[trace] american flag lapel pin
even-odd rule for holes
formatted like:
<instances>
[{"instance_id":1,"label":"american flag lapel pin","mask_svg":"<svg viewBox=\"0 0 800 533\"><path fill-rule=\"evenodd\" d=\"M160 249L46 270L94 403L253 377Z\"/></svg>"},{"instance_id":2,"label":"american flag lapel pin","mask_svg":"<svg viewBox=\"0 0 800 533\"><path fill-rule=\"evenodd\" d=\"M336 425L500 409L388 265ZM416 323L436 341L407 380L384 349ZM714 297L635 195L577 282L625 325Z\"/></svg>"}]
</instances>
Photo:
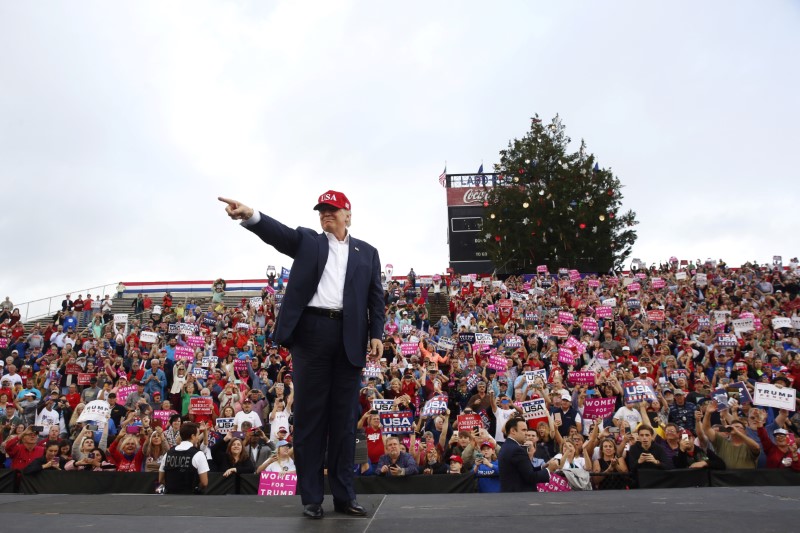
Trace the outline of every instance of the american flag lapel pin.
<instances>
[{"instance_id":1,"label":"american flag lapel pin","mask_svg":"<svg viewBox=\"0 0 800 533\"><path fill-rule=\"evenodd\" d=\"M354 247L355 251L360 251L358 247Z\"/></svg>"}]
</instances>

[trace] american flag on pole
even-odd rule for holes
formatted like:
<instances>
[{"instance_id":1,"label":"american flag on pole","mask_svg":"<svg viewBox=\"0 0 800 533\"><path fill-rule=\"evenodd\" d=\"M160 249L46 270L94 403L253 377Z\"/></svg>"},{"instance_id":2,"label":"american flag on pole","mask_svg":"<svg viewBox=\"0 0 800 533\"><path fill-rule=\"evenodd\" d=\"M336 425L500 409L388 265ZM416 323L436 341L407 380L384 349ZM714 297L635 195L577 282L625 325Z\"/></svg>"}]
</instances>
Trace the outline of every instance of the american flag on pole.
<instances>
[{"instance_id":1,"label":"american flag on pole","mask_svg":"<svg viewBox=\"0 0 800 533\"><path fill-rule=\"evenodd\" d=\"M443 171L439 177L439 182L442 187L445 187L446 185L446 164L445 167Z\"/></svg>"}]
</instances>

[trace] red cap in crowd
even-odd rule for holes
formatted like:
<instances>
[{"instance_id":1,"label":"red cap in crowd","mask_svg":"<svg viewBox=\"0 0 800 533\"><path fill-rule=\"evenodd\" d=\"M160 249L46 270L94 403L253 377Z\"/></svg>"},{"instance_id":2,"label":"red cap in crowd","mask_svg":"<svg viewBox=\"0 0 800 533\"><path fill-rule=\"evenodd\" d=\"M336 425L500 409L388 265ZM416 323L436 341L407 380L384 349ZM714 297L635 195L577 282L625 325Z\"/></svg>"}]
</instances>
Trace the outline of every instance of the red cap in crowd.
<instances>
[{"instance_id":1,"label":"red cap in crowd","mask_svg":"<svg viewBox=\"0 0 800 533\"><path fill-rule=\"evenodd\" d=\"M339 209L344 209L351 210L351 205L348 199L344 193L331 190L329 190L318 197L318 201L314 208L315 210L319 210L324 205L330 206Z\"/></svg>"}]
</instances>

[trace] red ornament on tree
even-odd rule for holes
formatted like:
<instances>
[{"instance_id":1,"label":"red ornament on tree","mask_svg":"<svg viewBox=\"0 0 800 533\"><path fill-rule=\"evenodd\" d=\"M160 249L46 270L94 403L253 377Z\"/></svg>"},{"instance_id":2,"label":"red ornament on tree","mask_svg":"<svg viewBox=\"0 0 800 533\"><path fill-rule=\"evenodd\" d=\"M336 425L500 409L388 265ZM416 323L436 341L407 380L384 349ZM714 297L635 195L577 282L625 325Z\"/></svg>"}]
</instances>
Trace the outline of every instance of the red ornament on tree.
<instances>
[{"instance_id":1,"label":"red ornament on tree","mask_svg":"<svg viewBox=\"0 0 800 533\"><path fill-rule=\"evenodd\" d=\"M609 213L609 218L613 219L615 215L613 214L615 213Z\"/></svg>"},{"instance_id":2,"label":"red ornament on tree","mask_svg":"<svg viewBox=\"0 0 800 533\"><path fill-rule=\"evenodd\" d=\"M520 168L519 170L519 174L523 174L524 173L524 169Z\"/></svg>"},{"instance_id":3,"label":"red ornament on tree","mask_svg":"<svg viewBox=\"0 0 800 533\"><path fill-rule=\"evenodd\" d=\"M579 226L580 229L584 229L586 228L586 224L584 223L580 223Z\"/></svg>"},{"instance_id":4,"label":"red ornament on tree","mask_svg":"<svg viewBox=\"0 0 800 533\"><path fill-rule=\"evenodd\" d=\"M495 238L496 241L499 242L501 241L502 237L498 235L496 235Z\"/></svg>"},{"instance_id":5,"label":"red ornament on tree","mask_svg":"<svg viewBox=\"0 0 800 533\"><path fill-rule=\"evenodd\" d=\"M484 207L488 207L488 205L489 205L487 201L484 201L483 204Z\"/></svg>"}]
</instances>

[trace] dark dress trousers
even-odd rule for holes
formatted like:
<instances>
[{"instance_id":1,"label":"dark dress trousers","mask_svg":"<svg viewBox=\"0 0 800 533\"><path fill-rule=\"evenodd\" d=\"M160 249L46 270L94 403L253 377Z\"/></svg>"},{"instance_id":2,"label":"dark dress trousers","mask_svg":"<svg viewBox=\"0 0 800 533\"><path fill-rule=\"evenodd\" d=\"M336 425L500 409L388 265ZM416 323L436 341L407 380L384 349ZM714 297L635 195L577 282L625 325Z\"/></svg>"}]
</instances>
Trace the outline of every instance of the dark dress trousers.
<instances>
[{"instance_id":1,"label":"dark dress trousers","mask_svg":"<svg viewBox=\"0 0 800 533\"><path fill-rule=\"evenodd\" d=\"M547 483L551 477L547 469L535 470L525 449L512 439L508 437L501 447L498 456L501 492L526 492L535 491L537 483Z\"/></svg>"},{"instance_id":2,"label":"dark dress trousers","mask_svg":"<svg viewBox=\"0 0 800 533\"><path fill-rule=\"evenodd\" d=\"M259 222L246 227L280 252L293 258L289 280L276 323L275 341L291 349L294 380L294 447L298 478L298 490L304 505L322 503L324 494L323 475L326 452L329 483L334 501L347 502L356 498L353 488L355 433L359 410L358 397L361 370L366 362L369 338L382 339L384 320L384 304L380 273L380 260L377 250L366 242L350 237L341 317L323 316L306 311L306 307L316 292L328 258L329 242L326 235L307 228L292 229L261 213Z\"/></svg>"}]
</instances>

